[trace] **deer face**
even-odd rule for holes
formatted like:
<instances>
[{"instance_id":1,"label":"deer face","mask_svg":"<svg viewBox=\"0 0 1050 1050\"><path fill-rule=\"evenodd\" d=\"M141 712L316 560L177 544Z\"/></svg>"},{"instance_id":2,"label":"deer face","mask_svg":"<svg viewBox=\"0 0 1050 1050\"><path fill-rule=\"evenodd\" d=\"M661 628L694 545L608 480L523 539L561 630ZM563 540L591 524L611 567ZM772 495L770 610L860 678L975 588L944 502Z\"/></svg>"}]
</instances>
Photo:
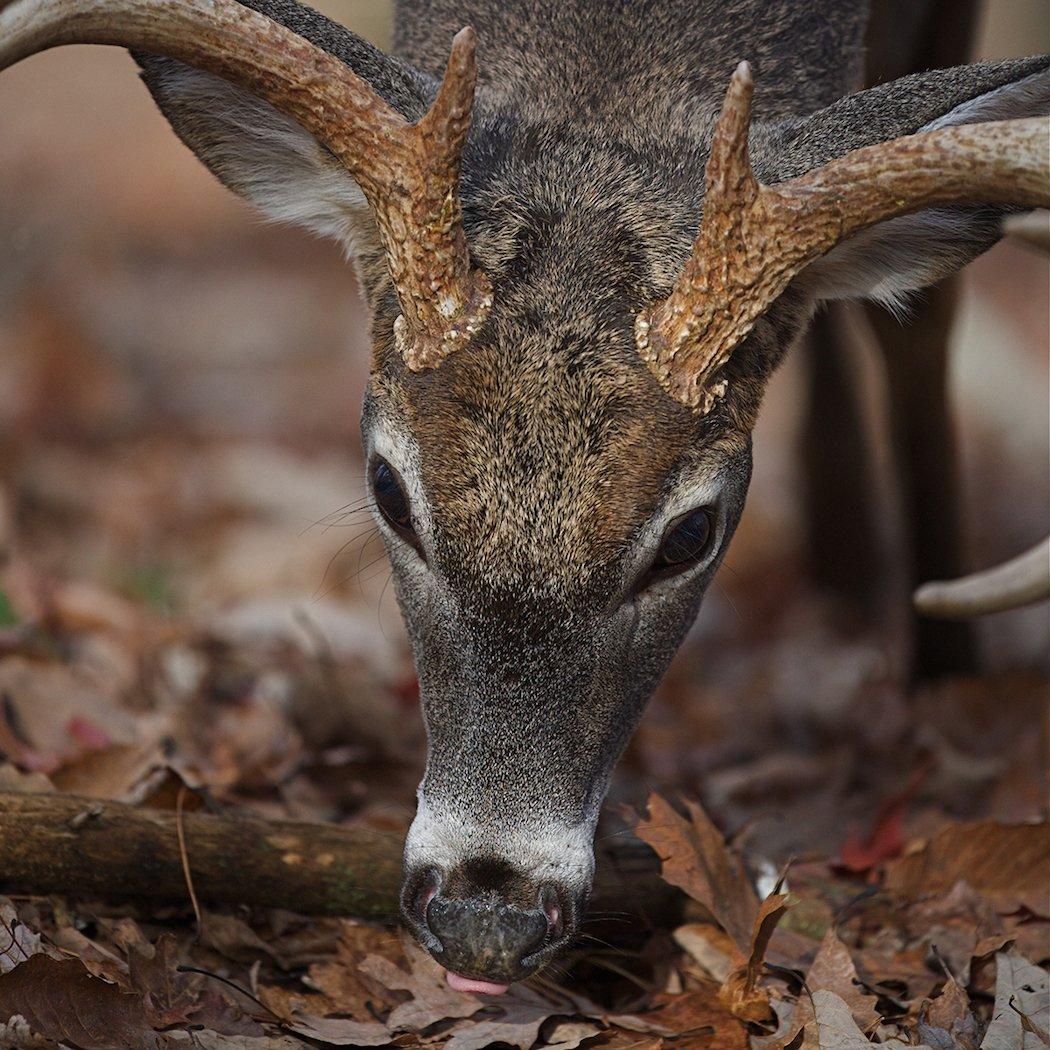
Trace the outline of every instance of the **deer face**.
<instances>
[{"instance_id":1,"label":"deer face","mask_svg":"<svg viewBox=\"0 0 1050 1050\"><path fill-rule=\"evenodd\" d=\"M498 277L493 312L467 352L454 354L434 373L411 374L393 352L381 353L363 413L369 482L392 563L396 590L414 648L429 743L427 766L407 847L402 906L407 924L452 974L481 978L489 989L528 976L572 937L583 912L593 870L592 837L611 771L696 611L739 518L750 472L750 439L745 429L699 421L664 396L634 350L631 304L597 280L560 313L532 308L538 288L518 285L519 295L500 295ZM530 240L531 283L552 283L577 267L561 236L562 252L540 252ZM581 221L580 251L608 250L612 234Z\"/></svg>"}]
</instances>

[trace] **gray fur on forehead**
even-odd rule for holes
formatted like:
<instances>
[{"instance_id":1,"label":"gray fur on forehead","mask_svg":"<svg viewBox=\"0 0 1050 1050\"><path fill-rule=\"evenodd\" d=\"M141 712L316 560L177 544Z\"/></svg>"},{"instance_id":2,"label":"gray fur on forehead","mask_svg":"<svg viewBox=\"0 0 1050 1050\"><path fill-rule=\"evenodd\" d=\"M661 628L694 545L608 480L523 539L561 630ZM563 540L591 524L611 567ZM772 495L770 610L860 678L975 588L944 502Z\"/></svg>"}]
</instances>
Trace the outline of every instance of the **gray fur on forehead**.
<instances>
[{"instance_id":1,"label":"gray fur on forehead","mask_svg":"<svg viewBox=\"0 0 1050 1050\"><path fill-rule=\"evenodd\" d=\"M487 93L504 104L511 100L529 120L574 115L583 120L657 121L665 132L694 122L698 102L720 99L735 62L746 58L754 64L758 86L757 104L771 116L784 117L821 108L854 86L869 5L863 0L610 0L597 4L590 0L397 0L396 49L418 68L438 76L447 56L447 42L462 25L473 24L479 38L479 78Z\"/></svg>"}]
</instances>

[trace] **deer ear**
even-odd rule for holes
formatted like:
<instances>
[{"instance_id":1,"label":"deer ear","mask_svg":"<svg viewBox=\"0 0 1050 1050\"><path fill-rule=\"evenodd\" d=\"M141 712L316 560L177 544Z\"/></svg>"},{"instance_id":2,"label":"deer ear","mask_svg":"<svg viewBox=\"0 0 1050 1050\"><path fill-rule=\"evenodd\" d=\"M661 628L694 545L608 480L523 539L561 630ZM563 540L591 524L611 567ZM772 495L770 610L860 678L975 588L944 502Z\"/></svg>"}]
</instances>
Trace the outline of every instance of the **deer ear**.
<instances>
[{"instance_id":1,"label":"deer ear","mask_svg":"<svg viewBox=\"0 0 1050 1050\"><path fill-rule=\"evenodd\" d=\"M778 178L794 176L850 150L916 132L963 124L1050 114L1050 55L1016 62L983 64L916 75L848 97L785 130L777 145L783 151L772 162ZM960 269L999 239L1003 210L989 207L929 209L889 220L854 236L808 267L798 282L814 300L869 298L899 308L912 293Z\"/></svg>"},{"instance_id":2,"label":"deer ear","mask_svg":"<svg viewBox=\"0 0 1050 1050\"><path fill-rule=\"evenodd\" d=\"M135 53L144 81L178 136L224 184L256 206L270 220L298 225L338 242L354 257L380 250L376 228L363 195L343 165L305 129L261 99L227 81L165 57ZM397 59L389 56L318 13L272 0L257 0L252 6L343 61L411 121L424 114L436 85Z\"/></svg>"}]
</instances>

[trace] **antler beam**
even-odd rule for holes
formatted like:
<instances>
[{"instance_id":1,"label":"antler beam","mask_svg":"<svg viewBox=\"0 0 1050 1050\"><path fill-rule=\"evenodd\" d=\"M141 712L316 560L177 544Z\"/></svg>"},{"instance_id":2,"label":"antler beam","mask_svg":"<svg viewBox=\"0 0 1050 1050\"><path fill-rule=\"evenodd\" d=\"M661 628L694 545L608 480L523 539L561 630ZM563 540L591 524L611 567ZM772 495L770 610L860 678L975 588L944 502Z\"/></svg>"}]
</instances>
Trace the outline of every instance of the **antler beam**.
<instances>
[{"instance_id":1,"label":"antler beam","mask_svg":"<svg viewBox=\"0 0 1050 1050\"><path fill-rule=\"evenodd\" d=\"M253 92L304 127L341 162L360 187L375 214L402 312L394 326L397 342L409 369L433 368L465 342L484 320L492 299L487 276L472 267L462 225L458 189L461 157L470 124L475 82L475 37L467 27L455 37L442 84L427 114L415 124L409 123L343 62L262 14L229 0L0 0L0 70L34 53L62 44L89 43L116 45L164 55L222 77Z\"/></svg>"},{"instance_id":2,"label":"antler beam","mask_svg":"<svg viewBox=\"0 0 1050 1050\"><path fill-rule=\"evenodd\" d=\"M879 222L923 208L955 204L996 204L1033 207L1050 205L1050 138L1045 120L1031 119L960 126L925 132L853 151L797 178L770 187L760 184L751 169L748 147L753 81L746 61L734 72L713 139L707 166L703 218L689 258L670 296L640 312L636 322L636 340L640 354L668 394L701 415L709 411L726 392L726 379L721 373L732 353L789 283L809 264L852 235Z\"/></svg>"}]
</instances>

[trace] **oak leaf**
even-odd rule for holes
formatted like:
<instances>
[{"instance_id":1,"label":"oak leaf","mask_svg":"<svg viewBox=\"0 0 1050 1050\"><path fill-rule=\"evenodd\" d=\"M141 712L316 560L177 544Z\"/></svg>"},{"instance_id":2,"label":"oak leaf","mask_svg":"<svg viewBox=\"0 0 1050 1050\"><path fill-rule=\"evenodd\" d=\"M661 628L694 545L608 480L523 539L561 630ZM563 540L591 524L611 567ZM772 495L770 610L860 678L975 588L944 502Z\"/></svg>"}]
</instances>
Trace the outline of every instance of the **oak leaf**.
<instances>
[{"instance_id":1,"label":"oak leaf","mask_svg":"<svg viewBox=\"0 0 1050 1050\"><path fill-rule=\"evenodd\" d=\"M636 834L653 848L661 860L663 880L682 890L705 907L731 938L741 953L746 955L749 951L752 928L759 910L758 897L739 859L728 848L722 834L697 802L685 800L688 818L678 813L665 799L653 792L648 799L648 820L639 820L635 828Z\"/></svg>"}]
</instances>

